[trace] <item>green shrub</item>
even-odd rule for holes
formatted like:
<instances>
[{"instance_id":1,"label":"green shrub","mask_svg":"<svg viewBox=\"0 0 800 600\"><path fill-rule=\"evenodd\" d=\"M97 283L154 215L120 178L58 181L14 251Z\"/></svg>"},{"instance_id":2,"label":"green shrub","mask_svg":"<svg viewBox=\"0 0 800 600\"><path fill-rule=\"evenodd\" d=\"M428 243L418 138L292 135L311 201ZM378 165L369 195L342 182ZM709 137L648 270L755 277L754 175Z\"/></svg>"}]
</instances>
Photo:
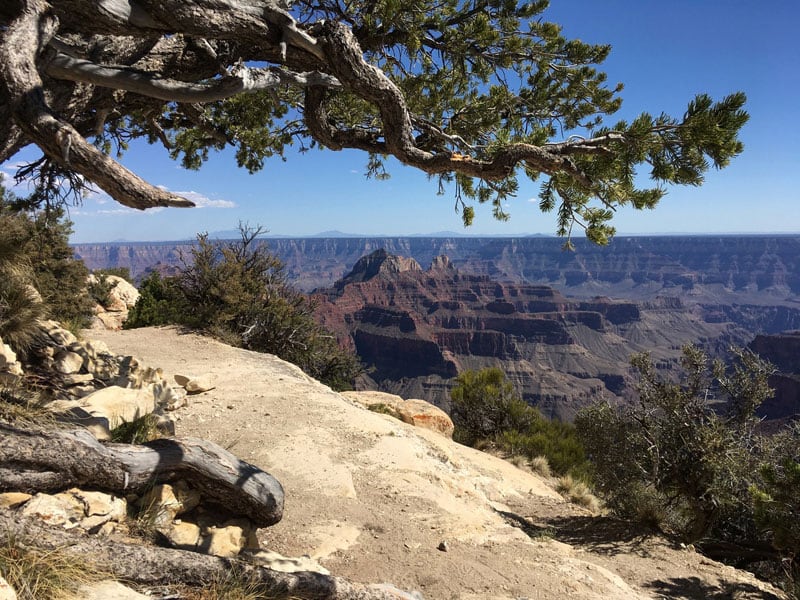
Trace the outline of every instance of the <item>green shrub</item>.
<instances>
[{"instance_id":1,"label":"green shrub","mask_svg":"<svg viewBox=\"0 0 800 600\"><path fill-rule=\"evenodd\" d=\"M210 240L207 234L201 234L185 260L180 275L165 278L153 273L141 283L139 300L129 314L126 328L154 325L179 324L204 331L229 344L260 352L271 353L297 365L311 376L336 389L349 389L362 368L353 354L341 348L334 336L317 323L314 316L314 304L304 295L289 285L283 264L257 239L263 230L240 225L240 240L224 242Z\"/></svg>"},{"instance_id":2,"label":"green shrub","mask_svg":"<svg viewBox=\"0 0 800 600\"><path fill-rule=\"evenodd\" d=\"M186 310L184 306L185 300L178 285L177 278L162 278L158 272L154 271L143 280L139 288L139 297L134 307L129 310L127 318L122 327L128 329L151 326L158 326L182 323Z\"/></svg>"},{"instance_id":3,"label":"green shrub","mask_svg":"<svg viewBox=\"0 0 800 600\"><path fill-rule=\"evenodd\" d=\"M569 473L586 482L589 478L589 470L582 446L572 425L547 419L535 408L524 402L518 395L501 370L497 368L488 368L480 371L465 371L456 378L456 383L451 392L451 417L455 425L454 440L475 447L483 446L489 441L502 450L512 455L522 454L531 460L537 457L545 457L552 471L560 475Z\"/></svg>"},{"instance_id":4,"label":"green shrub","mask_svg":"<svg viewBox=\"0 0 800 600\"><path fill-rule=\"evenodd\" d=\"M642 501L653 507L647 513L669 515L670 525L688 541L695 541L722 529L728 529L726 535L737 535L749 527L747 520L752 521L747 490L757 469L757 460L766 458L754 432L755 420L752 412L771 392L766 382L771 368L749 352L739 352L737 363L728 371L719 363L711 364L699 349L689 346L684 349L682 361L684 376L680 382L664 381L647 355L634 356L631 363L638 374L638 402L619 411L601 403L584 410L576 418L576 428L593 466L597 488L616 512L634 518ZM729 400L720 413L706 401L707 393L714 385Z\"/></svg>"},{"instance_id":5,"label":"green shrub","mask_svg":"<svg viewBox=\"0 0 800 600\"><path fill-rule=\"evenodd\" d=\"M92 313L93 304L86 290L87 270L81 261L76 260L68 243L71 225L60 209L33 210L31 202L16 199L0 186L0 336L16 350L24 352L36 331L36 320L49 317L86 326Z\"/></svg>"}]
</instances>

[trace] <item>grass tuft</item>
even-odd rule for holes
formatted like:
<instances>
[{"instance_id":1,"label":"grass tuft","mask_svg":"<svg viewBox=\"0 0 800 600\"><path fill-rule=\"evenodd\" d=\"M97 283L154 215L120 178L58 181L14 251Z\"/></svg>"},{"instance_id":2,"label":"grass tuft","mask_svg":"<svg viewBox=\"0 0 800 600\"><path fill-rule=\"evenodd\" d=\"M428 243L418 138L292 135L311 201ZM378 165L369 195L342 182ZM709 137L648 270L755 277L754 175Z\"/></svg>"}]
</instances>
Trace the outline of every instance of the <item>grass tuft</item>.
<instances>
[{"instance_id":1,"label":"grass tuft","mask_svg":"<svg viewBox=\"0 0 800 600\"><path fill-rule=\"evenodd\" d=\"M545 478L550 478L552 475L552 473L549 462L547 458L543 456L536 456L531 459L530 464L532 471Z\"/></svg>"},{"instance_id":2,"label":"grass tuft","mask_svg":"<svg viewBox=\"0 0 800 600\"><path fill-rule=\"evenodd\" d=\"M600 508L600 503L596 496L592 494L590 489L584 482L572 477L568 474L558 478L556 485L556 491L573 503L589 510L594 513L599 512Z\"/></svg>"},{"instance_id":3,"label":"grass tuft","mask_svg":"<svg viewBox=\"0 0 800 600\"><path fill-rule=\"evenodd\" d=\"M158 427L158 417L150 412L143 416L138 417L129 422L125 421L111 431L111 441L117 443L140 444L164 437Z\"/></svg>"},{"instance_id":4,"label":"grass tuft","mask_svg":"<svg viewBox=\"0 0 800 600\"><path fill-rule=\"evenodd\" d=\"M87 564L85 560L67 554L60 549L49 551L25 548L12 539L0 546L0 573L16 591L19 600L77 600L76 593L79 587L108 578L102 571Z\"/></svg>"}]
</instances>

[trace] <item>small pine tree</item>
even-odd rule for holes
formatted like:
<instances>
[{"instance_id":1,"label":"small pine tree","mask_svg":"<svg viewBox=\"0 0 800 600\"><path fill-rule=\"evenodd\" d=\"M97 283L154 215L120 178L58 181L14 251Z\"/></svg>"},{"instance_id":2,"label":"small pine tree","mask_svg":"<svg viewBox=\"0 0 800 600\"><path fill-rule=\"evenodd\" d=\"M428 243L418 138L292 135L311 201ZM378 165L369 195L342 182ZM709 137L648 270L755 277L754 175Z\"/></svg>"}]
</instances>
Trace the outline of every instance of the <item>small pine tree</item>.
<instances>
[{"instance_id":1,"label":"small pine tree","mask_svg":"<svg viewBox=\"0 0 800 600\"><path fill-rule=\"evenodd\" d=\"M229 344L261 352L274 354L301 367L305 372L336 389L349 389L362 368L353 354L341 348L334 337L315 321L313 302L289 285L283 264L257 239L264 230L240 225L240 240L224 242L211 241L207 234L200 234L179 275L165 278L154 273L143 281L138 302L130 313L126 324L126 328L174 323L205 331Z\"/></svg>"}]
</instances>

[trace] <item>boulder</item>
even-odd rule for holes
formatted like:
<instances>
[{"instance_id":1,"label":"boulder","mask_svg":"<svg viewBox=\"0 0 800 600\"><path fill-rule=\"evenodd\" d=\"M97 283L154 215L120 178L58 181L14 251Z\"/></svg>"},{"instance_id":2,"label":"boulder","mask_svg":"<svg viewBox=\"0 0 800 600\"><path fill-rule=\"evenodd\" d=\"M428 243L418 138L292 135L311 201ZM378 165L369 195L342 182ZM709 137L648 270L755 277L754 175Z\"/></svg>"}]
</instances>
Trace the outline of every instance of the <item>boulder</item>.
<instances>
[{"instance_id":1,"label":"boulder","mask_svg":"<svg viewBox=\"0 0 800 600\"><path fill-rule=\"evenodd\" d=\"M211 390L215 387L213 374L207 373L199 376L192 377L181 375L175 375L174 378L177 384L185 389L190 394L200 393Z\"/></svg>"},{"instance_id":2,"label":"boulder","mask_svg":"<svg viewBox=\"0 0 800 600\"><path fill-rule=\"evenodd\" d=\"M34 497L24 504L21 510L23 516L35 517L51 525L59 525L68 528L75 527L85 516L83 507L75 498L68 494L60 494L52 495L38 492Z\"/></svg>"},{"instance_id":3,"label":"boulder","mask_svg":"<svg viewBox=\"0 0 800 600\"><path fill-rule=\"evenodd\" d=\"M59 373L66 374L75 374L79 372L83 366L85 360L79 354L66 350L57 353L54 358L54 367Z\"/></svg>"},{"instance_id":4,"label":"boulder","mask_svg":"<svg viewBox=\"0 0 800 600\"><path fill-rule=\"evenodd\" d=\"M40 321L39 324L40 330L53 342L47 345L61 347L67 347L76 342L78 342L76 336L69 331L63 328L57 321L49 320L45 321Z\"/></svg>"},{"instance_id":5,"label":"boulder","mask_svg":"<svg viewBox=\"0 0 800 600\"><path fill-rule=\"evenodd\" d=\"M136 287L122 277L112 275L108 275L105 280L114 284L109 293L109 305L105 307L108 310L113 310L126 311L135 305L139 297L139 293Z\"/></svg>"},{"instance_id":6,"label":"boulder","mask_svg":"<svg viewBox=\"0 0 800 600\"><path fill-rule=\"evenodd\" d=\"M160 530L168 531L176 517L190 511L200 504L200 496L198 492L189 488L185 482L179 480L175 485L161 484L155 486L138 500L138 504L148 515L153 524Z\"/></svg>"},{"instance_id":7,"label":"boulder","mask_svg":"<svg viewBox=\"0 0 800 600\"><path fill-rule=\"evenodd\" d=\"M412 425L432 430L452 438L454 427L452 420L447 413L435 406L423 400L417 399L405 400L396 395L377 391L346 391L341 394L373 411L380 407L379 412L383 412Z\"/></svg>"},{"instance_id":8,"label":"boulder","mask_svg":"<svg viewBox=\"0 0 800 600\"><path fill-rule=\"evenodd\" d=\"M78 423L86 427L100 440L110 440L110 432L124 422L130 422L153 412L156 407L152 386L139 389L124 388L116 386L111 386L93 392L77 400L51 402L50 407L57 415L65 420Z\"/></svg>"},{"instance_id":9,"label":"boulder","mask_svg":"<svg viewBox=\"0 0 800 600\"><path fill-rule=\"evenodd\" d=\"M201 545L201 549L206 553L212 555L225 558L231 558L237 556L245 546L247 541L247 531L237 523L220 527L209 527L207 530Z\"/></svg>"},{"instance_id":10,"label":"boulder","mask_svg":"<svg viewBox=\"0 0 800 600\"><path fill-rule=\"evenodd\" d=\"M14 376L21 376L23 373L21 365L17 360L16 354L9 345L2 342L0 338L0 372L7 373Z\"/></svg>"},{"instance_id":11,"label":"boulder","mask_svg":"<svg viewBox=\"0 0 800 600\"><path fill-rule=\"evenodd\" d=\"M187 521L178 520L171 523L167 526L159 530L167 539L171 545L177 548L187 550L196 551L201 541L201 533L200 528L197 524Z\"/></svg>"},{"instance_id":12,"label":"boulder","mask_svg":"<svg viewBox=\"0 0 800 600\"><path fill-rule=\"evenodd\" d=\"M395 405L395 410L399 413L401 420L412 425L432 430L438 432L447 437L452 438L454 430L454 425L449 415L441 409L426 401L419 399L408 399L401 403Z\"/></svg>"},{"instance_id":13,"label":"boulder","mask_svg":"<svg viewBox=\"0 0 800 600\"><path fill-rule=\"evenodd\" d=\"M127 512L127 504L125 499L101 492L80 490L76 488L53 495L41 493L37 494L22 504L21 513L25 516L34 516L53 525L60 525L67 528L80 527L85 530L93 533L98 531L107 523L112 522L119 523L125 519Z\"/></svg>"}]
</instances>

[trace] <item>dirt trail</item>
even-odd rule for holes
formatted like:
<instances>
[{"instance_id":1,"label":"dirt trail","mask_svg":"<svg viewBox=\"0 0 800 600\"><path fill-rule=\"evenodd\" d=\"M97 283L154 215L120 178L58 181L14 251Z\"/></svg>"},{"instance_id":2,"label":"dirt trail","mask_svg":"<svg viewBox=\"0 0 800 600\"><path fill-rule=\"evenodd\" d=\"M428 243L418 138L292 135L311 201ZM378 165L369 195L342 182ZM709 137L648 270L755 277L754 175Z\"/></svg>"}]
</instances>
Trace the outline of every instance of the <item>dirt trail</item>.
<instances>
[{"instance_id":1,"label":"dirt trail","mask_svg":"<svg viewBox=\"0 0 800 600\"><path fill-rule=\"evenodd\" d=\"M366 583L390 582L404 589L419 590L426 599L452 600L695 598L779 598L778 593L746 574L711 561L689 549L676 548L660 538L642 537L610 519L600 519L563 500L543 479L494 457L456 444L437 434L364 409L274 357L232 348L210 339L168 328L150 328L119 332L91 331L86 336L106 342L115 353L137 356L145 365L161 367L169 380L174 375L214 374L217 388L189 398L189 406L178 411L178 435L202 437L214 441L276 476L286 490L285 514L280 524L259 533L263 546L288 556L311 555L333 573Z\"/></svg>"}]
</instances>

